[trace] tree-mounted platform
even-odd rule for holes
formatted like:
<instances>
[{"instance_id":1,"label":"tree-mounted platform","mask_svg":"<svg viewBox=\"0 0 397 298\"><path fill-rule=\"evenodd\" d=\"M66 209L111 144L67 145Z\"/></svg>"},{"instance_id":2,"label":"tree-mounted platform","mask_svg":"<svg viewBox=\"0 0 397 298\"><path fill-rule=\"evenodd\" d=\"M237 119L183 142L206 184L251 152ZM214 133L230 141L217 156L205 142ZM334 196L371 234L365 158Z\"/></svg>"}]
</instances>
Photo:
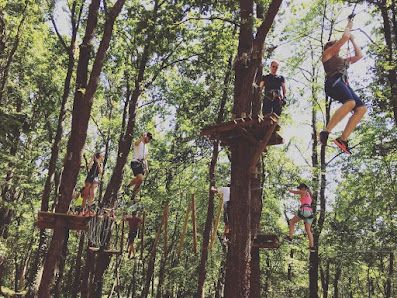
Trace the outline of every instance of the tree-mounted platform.
<instances>
[{"instance_id":1,"label":"tree-mounted platform","mask_svg":"<svg viewBox=\"0 0 397 298\"><path fill-rule=\"evenodd\" d=\"M41 229L54 229L56 221L63 221L66 229L71 230L84 230L84 231L88 230L88 223L91 218L89 217L85 217L77 215L73 215L64 213L56 213L40 211L38 214L38 219L35 223L35 227L36 226Z\"/></svg>"},{"instance_id":2,"label":"tree-mounted platform","mask_svg":"<svg viewBox=\"0 0 397 298\"><path fill-rule=\"evenodd\" d=\"M279 240L277 235L269 234L257 234L252 243L252 247L267 248L279 248L280 246Z\"/></svg>"},{"instance_id":3,"label":"tree-mounted platform","mask_svg":"<svg viewBox=\"0 0 397 298\"><path fill-rule=\"evenodd\" d=\"M122 254L122 252L121 250L111 249L102 249L95 247L89 247L89 250L95 253L101 254L114 255L118 255Z\"/></svg>"},{"instance_id":4,"label":"tree-mounted platform","mask_svg":"<svg viewBox=\"0 0 397 298\"><path fill-rule=\"evenodd\" d=\"M250 167L249 168L250 172L254 172L255 167L262 152L266 151L268 146L272 145L283 144L283 138L278 133L280 126L278 125L279 117L274 113L263 116L254 116L238 118L230 121L210 126L208 126L201 130L201 136L208 135L213 140L219 140L223 145L232 147L243 139L251 144L251 146L256 148L256 151L250 163Z\"/></svg>"}]
</instances>

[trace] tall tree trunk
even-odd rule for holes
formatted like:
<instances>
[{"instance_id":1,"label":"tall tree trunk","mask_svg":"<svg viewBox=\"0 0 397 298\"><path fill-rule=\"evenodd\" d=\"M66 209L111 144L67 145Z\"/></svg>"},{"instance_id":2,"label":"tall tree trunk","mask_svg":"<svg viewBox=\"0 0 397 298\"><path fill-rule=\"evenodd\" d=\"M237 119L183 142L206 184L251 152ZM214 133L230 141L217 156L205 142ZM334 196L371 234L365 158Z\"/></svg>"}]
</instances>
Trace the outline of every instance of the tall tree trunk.
<instances>
[{"instance_id":1,"label":"tall tree trunk","mask_svg":"<svg viewBox=\"0 0 397 298\"><path fill-rule=\"evenodd\" d=\"M102 297L103 279L104 274L110 262L111 255L104 254L106 255L96 254L95 259L96 266L95 273L94 281L92 285L90 287L90 293L89 297Z\"/></svg>"},{"instance_id":2,"label":"tall tree trunk","mask_svg":"<svg viewBox=\"0 0 397 298\"><path fill-rule=\"evenodd\" d=\"M58 158L60 142L63 136L63 128L66 112L66 106L68 99L75 60L74 57L74 49L83 6L81 4L77 22L75 22L75 12L77 3L75 0L72 5L71 17L72 25L72 32L71 41L69 47L65 49L68 53L68 57L67 72L65 80L60 111L58 118L58 123L55 138L54 138L51 150L51 157L49 162L47 179L46 180L42 196L41 205L41 211L48 211L49 205L49 199L51 191L51 186L54 181L56 166L56 162ZM39 244L34 262L31 268L31 276L29 288L27 295L27 297L32 297L37 290L34 285L38 285L40 281L35 282L38 268L42 265L45 252L45 248L47 240L47 236L44 229L40 229Z\"/></svg>"},{"instance_id":3,"label":"tall tree trunk","mask_svg":"<svg viewBox=\"0 0 397 298\"><path fill-rule=\"evenodd\" d=\"M328 296L329 280L329 276L330 262L331 261L327 260L325 266L325 270L324 268L320 266L321 280L322 286L323 298L327 298Z\"/></svg>"},{"instance_id":4,"label":"tall tree trunk","mask_svg":"<svg viewBox=\"0 0 397 298\"><path fill-rule=\"evenodd\" d=\"M67 148L67 154L64 167L63 178L61 182L60 191L61 197L56 208L56 212L61 213L67 212L79 170L84 146L86 140L88 124L89 119L94 96L96 91L105 56L111 39L113 29L113 25L124 4L125 0L118 0L114 5L105 22L103 36L98 49L92 69L88 85L86 85L86 79L88 71L88 64L92 40L97 23L97 17L99 8L100 0L93 0L90 6L86 32L81 49L81 53L78 64L76 84L77 86L75 94L72 116L72 129ZM44 267L43 278L39 290L39 295L43 297L49 297L53 284L55 268L58 266L60 258L60 251L63 245L64 239L64 223L56 220L54 234L46 258Z\"/></svg>"},{"instance_id":5,"label":"tall tree trunk","mask_svg":"<svg viewBox=\"0 0 397 298\"><path fill-rule=\"evenodd\" d=\"M376 4L380 10L383 21L383 31L388 53L385 57L389 64L388 73L388 79L391 91L390 96L391 96L390 101L393 111L394 121L397 126L397 70L395 66L397 61L396 56L393 50L393 41L392 28L390 22L389 15L395 18L396 13L394 0L390 5L390 13L387 5L387 1L377 1ZM397 36L394 36L394 46L397 51ZM395 27L394 30L397 30Z\"/></svg>"},{"instance_id":6,"label":"tall tree trunk","mask_svg":"<svg viewBox=\"0 0 397 298\"><path fill-rule=\"evenodd\" d=\"M145 73L151 52L151 45L155 39L153 27L159 11L159 1L156 0L154 4L152 22L151 28L147 29L149 33L146 40L140 61L137 75L134 81L134 89L131 96L131 99L127 98L129 102L129 109L128 111L129 117L126 129L123 137L120 139L118 153L115 168L114 166L113 172L107 187L103 199L103 204L108 204L120 188L122 181L122 173L128 157L133 139L136 107L139 99L143 91L142 83L145 77ZM127 87L129 86L129 82L127 78ZM123 126L124 122L125 117L123 117Z\"/></svg>"},{"instance_id":7,"label":"tall tree trunk","mask_svg":"<svg viewBox=\"0 0 397 298\"><path fill-rule=\"evenodd\" d=\"M28 6L29 2L27 1L24 6L22 14L22 18L19 24L18 25L17 31L13 45L7 59L6 66L5 64L4 69L1 69L0 86L0 107L3 103L4 93L8 78L8 75L11 64L13 60L14 55L16 52L18 48L19 42L21 38L22 32L22 28L27 16L28 12ZM2 30L5 30L4 26ZM4 25L4 20L3 23Z\"/></svg>"},{"instance_id":8,"label":"tall tree trunk","mask_svg":"<svg viewBox=\"0 0 397 298\"><path fill-rule=\"evenodd\" d=\"M334 281L333 286L334 298L338 298L339 296L339 292L338 283L340 278L341 272L341 267L338 265L337 265L335 273Z\"/></svg>"},{"instance_id":9,"label":"tall tree trunk","mask_svg":"<svg viewBox=\"0 0 397 298\"><path fill-rule=\"evenodd\" d=\"M231 236L226 266L225 297L247 297L250 293L250 277L251 271L250 266L251 256L251 209L253 206L251 200L251 174L248 168L253 156L253 152L248 141L242 139L231 147L231 208L230 212L231 220ZM250 114L253 100L253 84L256 73L261 61L263 44L281 4L282 0L273 0L269 5L266 16L263 22L256 31L256 39L253 38L253 0L247 1L240 1L240 15L241 23L239 35L238 57L236 58L235 69L234 104L233 113L239 116L243 113ZM255 217L252 222L255 225Z\"/></svg>"},{"instance_id":10,"label":"tall tree trunk","mask_svg":"<svg viewBox=\"0 0 397 298\"><path fill-rule=\"evenodd\" d=\"M88 297L88 290L90 283L89 281L91 273L93 270L95 259L95 255L89 248L91 245L90 240L86 248L86 256L85 265L82 273L81 282L81 297L83 298Z\"/></svg>"},{"instance_id":11,"label":"tall tree trunk","mask_svg":"<svg viewBox=\"0 0 397 298\"><path fill-rule=\"evenodd\" d=\"M214 194L211 190L215 185L215 172L219 151L219 143L217 140L213 145L213 151L210 165L209 170L209 198L205 228L203 234L203 240L201 256L198 281L197 298L204 297L204 286L206 275L206 268L208 256L209 240L211 235L211 231L214 209ZM220 108L218 113L217 124L224 122L224 110L228 95L227 90L230 83L232 71L232 64L233 56L230 56L229 59L228 68L226 72L223 84L223 92L220 104Z\"/></svg>"},{"instance_id":12,"label":"tall tree trunk","mask_svg":"<svg viewBox=\"0 0 397 298\"><path fill-rule=\"evenodd\" d=\"M390 252L389 257L389 267L387 280L386 284L385 297L388 298L392 297L392 290L393 292L392 282L394 271L394 252Z\"/></svg>"},{"instance_id":13,"label":"tall tree trunk","mask_svg":"<svg viewBox=\"0 0 397 298\"><path fill-rule=\"evenodd\" d=\"M81 285L81 267L82 263L81 260L84 247L85 233L81 233L80 238L77 254L76 256L75 267L74 277L72 285L70 294L72 298L76 298L79 291L79 289Z\"/></svg>"},{"instance_id":14,"label":"tall tree trunk","mask_svg":"<svg viewBox=\"0 0 397 298\"><path fill-rule=\"evenodd\" d=\"M53 294L55 298L60 297L62 297L61 293L62 291L62 287L64 272L67 254L68 252L68 248L67 244L69 236L69 232L67 229L65 232L65 239L64 244L62 250L61 258L58 270L58 272L55 284L54 290L54 294Z\"/></svg>"}]
</instances>

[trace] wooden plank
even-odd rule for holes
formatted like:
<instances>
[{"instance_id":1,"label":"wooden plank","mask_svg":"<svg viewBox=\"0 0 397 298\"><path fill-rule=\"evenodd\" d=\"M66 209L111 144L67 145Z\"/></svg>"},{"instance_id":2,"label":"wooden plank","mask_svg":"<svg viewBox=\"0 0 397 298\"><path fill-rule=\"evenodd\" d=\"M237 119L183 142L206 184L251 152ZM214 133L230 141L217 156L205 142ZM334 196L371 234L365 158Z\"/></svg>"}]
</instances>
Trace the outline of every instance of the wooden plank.
<instances>
[{"instance_id":1,"label":"wooden plank","mask_svg":"<svg viewBox=\"0 0 397 298\"><path fill-rule=\"evenodd\" d=\"M280 247L280 244L278 243L254 243L253 242L252 247L265 248L273 248L275 249Z\"/></svg>"},{"instance_id":2,"label":"wooden plank","mask_svg":"<svg viewBox=\"0 0 397 298\"><path fill-rule=\"evenodd\" d=\"M208 126L202 129L200 133L201 136L208 135L212 135L215 133L220 133L225 131L234 130L236 126L241 127L254 126L252 125L260 126L273 125L275 122L278 123L279 118L276 114L272 113L267 115L263 118L257 116L253 117L236 119L232 121L221 123L216 125Z\"/></svg>"},{"instance_id":3,"label":"wooden plank","mask_svg":"<svg viewBox=\"0 0 397 298\"><path fill-rule=\"evenodd\" d=\"M280 245L278 240L278 236L273 234L257 234L255 239L253 240L252 245L253 247L266 248L279 248Z\"/></svg>"},{"instance_id":4,"label":"wooden plank","mask_svg":"<svg viewBox=\"0 0 397 298\"><path fill-rule=\"evenodd\" d=\"M40 211L38 214L38 220L35 224L38 228L43 229L54 229L56 221L59 220L63 221L66 229L71 230L88 230L88 223L91 218L89 217L82 217L82 216L63 213L56 213Z\"/></svg>"}]
</instances>

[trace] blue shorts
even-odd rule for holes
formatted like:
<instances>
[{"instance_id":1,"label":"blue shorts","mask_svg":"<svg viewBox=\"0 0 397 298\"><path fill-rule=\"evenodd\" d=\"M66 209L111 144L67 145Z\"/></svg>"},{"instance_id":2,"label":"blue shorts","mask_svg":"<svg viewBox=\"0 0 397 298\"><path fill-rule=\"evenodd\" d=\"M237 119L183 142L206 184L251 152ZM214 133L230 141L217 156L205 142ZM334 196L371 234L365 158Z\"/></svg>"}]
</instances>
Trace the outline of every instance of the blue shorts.
<instances>
[{"instance_id":1,"label":"blue shorts","mask_svg":"<svg viewBox=\"0 0 397 298\"><path fill-rule=\"evenodd\" d=\"M341 75L336 75L326 79L325 84L325 91L327 95L343 104L348 101L350 101L354 100L356 104L354 108L364 106L366 105L363 102L343 79Z\"/></svg>"}]
</instances>

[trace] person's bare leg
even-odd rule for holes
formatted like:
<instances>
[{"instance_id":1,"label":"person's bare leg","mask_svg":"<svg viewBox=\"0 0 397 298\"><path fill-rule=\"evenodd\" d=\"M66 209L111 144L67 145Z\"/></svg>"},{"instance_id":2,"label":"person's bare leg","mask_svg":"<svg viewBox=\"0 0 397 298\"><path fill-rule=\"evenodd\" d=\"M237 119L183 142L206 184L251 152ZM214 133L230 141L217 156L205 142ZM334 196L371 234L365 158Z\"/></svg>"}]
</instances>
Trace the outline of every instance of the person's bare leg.
<instances>
[{"instance_id":1,"label":"person's bare leg","mask_svg":"<svg viewBox=\"0 0 397 298\"><path fill-rule=\"evenodd\" d=\"M87 199L89 196L90 189L91 185L89 182L86 182L85 185L84 190L82 194L82 199L83 197L81 208L81 212L83 212L86 204Z\"/></svg>"},{"instance_id":2,"label":"person's bare leg","mask_svg":"<svg viewBox=\"0 0 397 298\"><path fill-rule=\"evenodd\" d=\"M135 196L138 192L140 188L143 181L143 176L142 174L138 174L136 178L136 181L135 186L133 192L133 193Z\"/></svg>"},{"instance_id":3,"label":"person's bare leg","mask_svg":"<svg viewBox=\"0 0 397 298\"><path fill-rule=\"evenodd\" d=\"M93 183L91 186L90 190L88 191L90 191L89 196L88 206L91 206L93 203L95 197L97 186L98 188L98 184Z\"/></svg>"},{"instance_id":4,"label":"person's bare leg","mask_svg":"<svg viewBox=\"0 0 397 298\"><path fill-rule=\"evenodd\" d=\"M304 223L306 232L308 237L309 243L309 247L314 247L313 236L311 230L311 224L310 224L306 222Z\"/></svg>"},{"instance_id":5,"label":"person's bare leg","mask_svg":"<svg viewBox=\"0 0 397 298\"><path fill-rule=\"evenodd\" d=\"M336 125L345 118L347 114L353 110L355 106L355 102L353 100L345 102L338 110L337 108L337 110L331 118L325 130L325 131L330 132L331 132Z\"/></svg>"},{"instance_id":6,"label":"person's bare leg","mask_svg":"<svg viewBox=\"0 0 397 298\"><path fill-rule=\"evenodd\" d=\"M292 239L294 232L294 228L295 224L301 220L299 217L295 216L293 217L295 218L292 218L289 224L289 238Z\"/></svg>"},{"instance_id":7,"label":"person's bare leg","mask_svg":"<svg viewBox=\"0 0 397 298\"><path fill-rule=\"evenodd\" d=\"M354 130L365 114L367 112L367 108L364 106L360 106L362 107L357 107L353 114L350 118L342 134L341 139L341 140L346 141L347 141L347 139Z\"/></svg>"}]
</instances>

